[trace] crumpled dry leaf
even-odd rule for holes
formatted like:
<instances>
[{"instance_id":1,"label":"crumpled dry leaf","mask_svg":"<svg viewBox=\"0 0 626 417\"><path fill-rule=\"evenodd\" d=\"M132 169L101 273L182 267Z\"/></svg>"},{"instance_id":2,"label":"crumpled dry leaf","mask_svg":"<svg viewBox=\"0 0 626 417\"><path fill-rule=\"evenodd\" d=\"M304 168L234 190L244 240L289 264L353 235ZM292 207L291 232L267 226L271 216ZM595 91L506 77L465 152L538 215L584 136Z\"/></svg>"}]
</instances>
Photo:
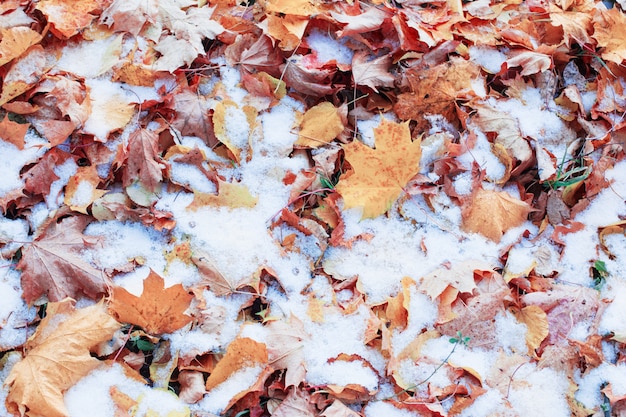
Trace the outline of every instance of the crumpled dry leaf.
<instances>
[{"instance_id":1,"label":"crumpled dry leaf","mask_svg":"<svg viewBox=\"0 0 626 417\"><path fill-rule=\"evenodd\" d=\"M412 142L408 123L396 123L383 118L379 126L374 129L376 148L374 149L358 141L354 141L344 147L346 158L353 168L351 172L341 177L336 187L337 192L343 197L346 208L363 207L362 218L374 218L386 212L396 200L409 180L418 172L421 155L421 145L419 139Z\"/></svg>"},{"instance_id":2,"label":"crumpled dry leaf","mask_svg":"<svg viewBox=\"0 0 626 417\"><path fill-rule=\"evenodd\" d=\"M68 415L63 399L63 393L80 379L102 363L90 355L90 349L98 344L111 338L121 325L108 315L102 302L76 311L73 306L73 300L67 299L58 303L48 303L47 314L28 343L28 350L25 358L13 367L5 383L9 389L6 404L7 408L12 414L33 417L64 417Z\"/></svg>"},{"instance_id":3,"label":"crumpled dry leaf","mask_svg":"<svg viewBox=\"0 0 626 417\"><path fill-rule=\"evenodd\" d=\"M151 269L148 277L144 279L142 295L138 297L119 287L113 288L109 310L120 322L135 324L143 328L147 333L155 335L165 333L170 333L181 328L192 321L192 318L184 313L188 308L193 296L183 289L181 283L164 289L164 280Z\"/></svg>"}]
</instances>

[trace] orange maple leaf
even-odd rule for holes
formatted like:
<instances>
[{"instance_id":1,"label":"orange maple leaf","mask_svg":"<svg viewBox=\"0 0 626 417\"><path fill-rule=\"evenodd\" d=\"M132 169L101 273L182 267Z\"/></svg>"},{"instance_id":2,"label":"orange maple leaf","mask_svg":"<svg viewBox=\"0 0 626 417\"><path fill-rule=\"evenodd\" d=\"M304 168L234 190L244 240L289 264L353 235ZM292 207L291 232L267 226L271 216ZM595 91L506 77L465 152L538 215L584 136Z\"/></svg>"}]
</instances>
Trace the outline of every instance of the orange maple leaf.
<instances>
[{"instance_id":1,"label":"orange maple leaf","mask_svg":"<svg viewBox=\"0 0 626 417\"><path fill-rule=\"evenodd\" d=\"M184 314L193 298L180 284L165 288L163 278L151 270L148 276L144 281L142 294L139 298L120 287L113 288L109 311L121 322L134 324L140 326L149 334L155 334L170 333L181 328L190 322L192 318Z\"/></svg>"},{"instance_id":2,"label":"orange maple leaf","mask_svg":"<svg viewBox=\"0 0 626 417\"><path fill-rule=\"evenodd\" d=\"M100 361L90 355L90 349L102 342L109 340L120 327L119 323L109 316L101 303L81 309L75 310L73 305L74 301L67 299L58 303L48 303L47 314L26 346L27 354L25 358L14 366L5 382L9 391L6 401L7 410L15 415L63 417L68 415L62 393L99 365Z\"/></svg>"},{"instance_id":3,"label":"orange maple leaf","mask_svg":"<svg viewBox=\"0 0 626 417\"><path fill-rule=\"evenodd\" d=\"M343 198L346 208L363 207L362 218L374 218L386 212L396 200L410 179L418 173L421 156L421 140L412 141L409 129L408 123L396 123L383 118L379 126L374 129L376 148L372 149L358 140L344 146L345 157L352 166L352 171L341 179L335 188Z\"/></svg>"}]
</instances>

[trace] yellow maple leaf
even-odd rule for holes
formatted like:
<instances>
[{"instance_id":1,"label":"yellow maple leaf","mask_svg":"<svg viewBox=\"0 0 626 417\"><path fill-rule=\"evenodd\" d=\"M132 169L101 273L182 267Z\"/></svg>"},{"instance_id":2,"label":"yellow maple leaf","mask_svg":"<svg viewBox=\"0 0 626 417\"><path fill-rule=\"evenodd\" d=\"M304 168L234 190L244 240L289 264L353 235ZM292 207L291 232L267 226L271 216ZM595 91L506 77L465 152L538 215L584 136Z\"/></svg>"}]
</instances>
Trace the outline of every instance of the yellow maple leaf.
<instances>
[{"instance_id":1,"label":"yellow maple leaf","mask_svg":"<svg viewBox=\"0 0 626 417\"><path fill-rule=\"evenodd\" d=\"M382 119L380 125L374 129L376 148L372 149L357 140L343 147L347 161L351 164L353 170L341 179L335 188L344 199L345 208L363 207L362 218L374 218L386 212L396 200L410 179L418 173L421 156L421 140L412 141L409 129L408 122L398 123Z\"/></svg>"},{"instance_id":2,"label":"yellow maple leaf","mask_svg":"<svg viewBox=\"0 0 626 417\"><path fill-rule=\"evenodd\" d=\"M28 343L28 355L13 367L5 383L9 391L6 401L7 410L15 415L63 417L68 416L63 397L64 392L101 363L100 361L90 355L90 349L96 345L109 339L120 328L120 324L107 314L102 302L82 309L75 310L71 298L60 302L48 304L47 314Z\"/></svg>"}]
</instances>

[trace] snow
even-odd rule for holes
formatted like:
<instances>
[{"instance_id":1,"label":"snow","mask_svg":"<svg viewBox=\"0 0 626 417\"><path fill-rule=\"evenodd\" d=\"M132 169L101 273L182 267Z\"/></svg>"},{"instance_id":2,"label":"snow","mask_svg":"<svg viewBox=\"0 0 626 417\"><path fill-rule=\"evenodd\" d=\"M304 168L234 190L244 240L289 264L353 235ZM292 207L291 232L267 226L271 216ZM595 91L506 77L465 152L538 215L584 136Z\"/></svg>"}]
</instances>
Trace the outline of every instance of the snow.
<instances>
[{"instance_id":1,"label":"snow","mask_svg":"<svg viewBox=\"0 0 626 417\"><path fill-rule=\"evenodd\" d=\"M313 30L305 39L308 45L314 53L320 63L324 64L334 60L339 65L351 65L354 51L345 45L345 42L338 41L330 37L328 33L325 33L319 30Z\"/></svg>"},{"instance_id":2,"label":"snow","mask_svg":"<svg viewBox=\"0 0 626 417\"><path fill-rule=\"evenodd\" d=\"M96 78L109 70L118 62L121 51L123 35L115 35L107 38L90 41L83 41L76 43L70 43L63 48L61 57L57 63L56 68L57 71L63 71L71 73L78 77L89 78Z\"/></svg>"},{"instance_id":3,"label":"snow","mask_svg":"<svg viewBox=\"0 0 626 417\"><path fill-rule=\"evenodd\" d=\"M69 413L69 417L82 417L86 415L94 417L109 417L115 415L117 408L116 403L110 392L115 389L138 403L133 409L133 415L139 417L147 417L157 415L168 415L168 413L187 413L188 407L179 400L177 396L167 390L153 389L141 382L126 375L124 369L119 364L115 363L110 366L96 369L80 380L65 393L64 400Z\"/></svg>"},{"instance_id":4,"label":"snow","mask_svg":"<svg viewBox=\"0 0 626 417\"><path fill-rule=\"evenodd\" d=\"M507 56L503 52L487 46L470 46L469 51L470 59L481 65L486 70L493 74L499 73L501 69L502 64L507 60Z\"/></svg>"},{"instance_id":5,"label":"snow","mask_svg":"<svg viewBox=\"0 0 626 417\"><path fill-rule=\"evenodd\" d=\"M364 413L365 417L377 417L381 416L390 417L418 417L421 415L410 411L397 408L388 402L380 401L375 401L369 403L364 409Z\"/></svg>"},{"instance_id":6,"label":"snow","mask_svg":"<svg viewBox=\"0 0 626 417\"><path fill-rule=\"evenodd\" d=\"M31 331L28 325L35 317L36 313L36 308L27 306L22 297L22 290L20 284L20 274L14 269L10 261L0 259L0 294L2 294L2 301L0 304L0 351L6 351L17 347L25 343Z\"/></svg>"},{"instance_id":7,"label":"snow","mask_svg":"<svg viewBox=\"0 0 626 417\"><path fill-rule=\"evenodd\" d=\"M35 161L45 153L45 149L43 146L48 142L39 137L30 129L25 136L25 145L23 150L18 149L15 145L0 139L0 155L3 155L0 159L0 172L2 172L2 181L0 181L0 198L5 196L11 192L19 190L25 184L20 177L20 172L25 165Z\"/></svg>"},{"instance_id":8,"label":"snow","mask_svg":"<svg viewBox=\"0 0 626 417\"><path fill-rule=\"evenodd\" d=\"M477 163L485 173L488 179L492 181L497 181L503 179L505 172L505 166L492 151L490 142L486 138L485 134L477 130L474 130L474 134L476 138L474 145L471 149L467 149L465 153L457 157L457 160L462 163L470 171L473 163Z\"/></svg>"}]
</instances>

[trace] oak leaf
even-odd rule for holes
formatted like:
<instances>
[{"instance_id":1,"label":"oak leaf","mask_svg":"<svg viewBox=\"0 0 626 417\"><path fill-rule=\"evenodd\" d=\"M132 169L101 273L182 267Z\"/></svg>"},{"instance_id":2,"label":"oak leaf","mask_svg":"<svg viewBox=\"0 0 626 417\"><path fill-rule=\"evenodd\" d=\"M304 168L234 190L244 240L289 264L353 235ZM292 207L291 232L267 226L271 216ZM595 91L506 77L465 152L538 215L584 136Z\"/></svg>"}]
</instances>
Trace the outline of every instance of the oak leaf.
<instances>
[{"instance_id":1,"label":"oak leaf","mask_svg":"<svg viewBox=\"0 0 626 417\"><path fill-rule=\"evenodd\" d=\"M148 276L143 283L143 293L138 297L119 287L114 287L112 292L109 310L120 322L129 323L142 327L148 333L153 335L174 332L191 322L193 318L183 313L188 309L193 296L183 289L180 283L164 289L164 282L162 277L151 270Z\"/></svg>"},{"instance_id":2,"label":"oak leaf","mask_svg":"<svg viewBox=\"0 0 626 417\"><path fill-rule=\"evenodd\" d=\"M90 349L102 342L109 340L121 325L106 313L102 302L82 309L74 309L72 300L67 299L59 303L48 303L47 315L40 324L36 332L29 341L26 357L13 367L5 383L8 387L8 395L6 401L7 410L15 415L37 417L41 416L52 417L65 417L69 414L64 404L63 393L102 362L90 355Z\"/></svg>"},{"instance_id":3,"label":"oak leaf","mask_svg":"<svg viewBox=\"0 0 626 417\"><path fill-rule=\"evenodd\" d=\"M346 208L363 207L362 218L374 218L386 212L396 200L410 179L419 172L419 166L421 155L421 144L419 139L412 142L408 123L396 123L383 118L379 126L374 131L376 148L372 149L358 140L344 146L345 155L353 170L339 180L336 189L343 198Z\"/></svg>"},{"instance_id":4,"label":"oak leaf","mask_svg":"<svg viewBox=\"0 0 626 417\"><path fill-rule=\"evenodd\" d=\"M81 216L73 216L62 219L58 223L54 221L30 244L25 246L22 257L17 267L22 270L21 283L24 291L23 296L27 303L32 303L46 293L49 301L58 301L68 297L76 298L82 294L94 299L107 292L108 279L103 272L93 267L80 256L80 251L95 243L95 239L81 234L89 222L89 218Z\"/></svg>"},{"instance_id":5,"label":"oak leaf","mask_svg":"<svg viewBox=\"0 0 626 417\"><path fill-rule=\"evenodd\" d=\"M294 143L297 145L315 148L330 142L336 138L344 130L344 125L336 107L331 102L322 102L308 110L304 115L301 122L298 140Z\"/></svg>"},{"instance_id":6,"label":"oak leaf","mask_svg":"<svg viewBox=\"0 0 626 417\"><path fill-rule=\"evenodd\" d=\"M466 203L462 209L462 228L467 232L474 233L478 233L498 243L504 234L510 229L519 226L527 220L528 215L533 209L526 203L520 200L511 197L508 193L491 190L485 190L481 188L476 191L470 200Z\"/></svg>"}]
</instances>

